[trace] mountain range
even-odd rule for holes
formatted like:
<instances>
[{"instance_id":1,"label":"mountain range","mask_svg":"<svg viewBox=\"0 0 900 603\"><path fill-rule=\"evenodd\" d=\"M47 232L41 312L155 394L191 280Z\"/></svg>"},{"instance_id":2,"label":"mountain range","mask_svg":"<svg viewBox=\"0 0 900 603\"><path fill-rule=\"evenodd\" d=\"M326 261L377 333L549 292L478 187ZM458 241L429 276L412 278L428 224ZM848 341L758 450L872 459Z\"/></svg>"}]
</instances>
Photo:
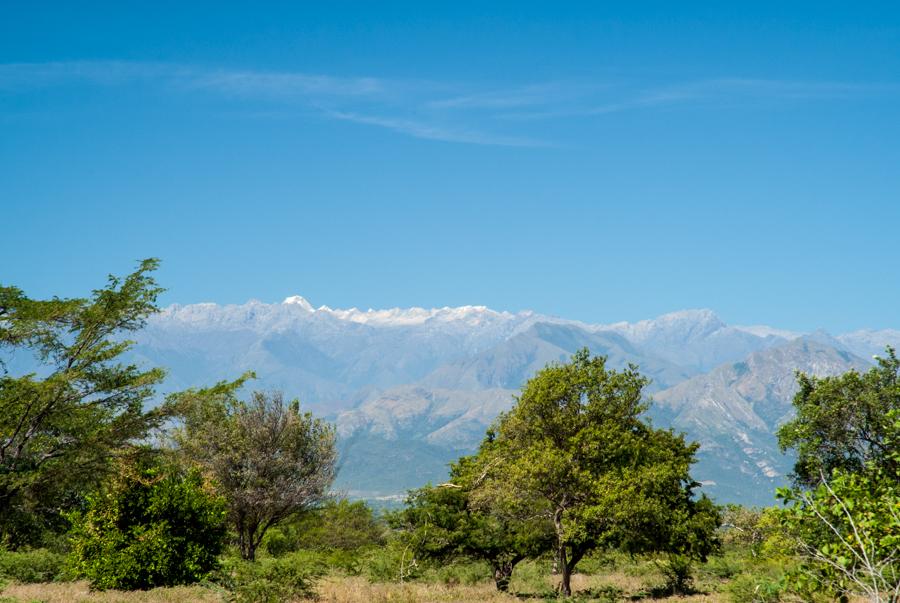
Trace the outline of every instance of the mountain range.
<instances>
[{"instance_id":1,"label":"mountain range","mask_svg":"<svg viewBox=\"0 0 900 603\"><path fill-rule=\"evenodd\" d=\"M337 486L354 498L401 499L407 489L445 478L449 461L476 448L494 417L511 406L521 385L548 362L563 361L581 347L606 356L613 369L634 363L653 381L647 391L653 402L649 414L656 425L675 428L701 444L694 475L717 500L769 505L775 487L785 482L793 460L779 451L774 431L791 416L796 370L822 376L870 367L872 355L900 342L900 330L862 330L833 337L824 332L800 333L763 326L729 326L709 310L685 310L634 323L591 324L528 312L498 312L482 306L431 309L345 310L314 306L299 295L274 304L253 301L240 305L199 304L170 306L151 318L145 329L137 333L133 356L140 363L168 368L168 390L208 384L253 370L259 378L249 387L281 390L337 424L342 457Z\"/></svg>"}]
</instances>

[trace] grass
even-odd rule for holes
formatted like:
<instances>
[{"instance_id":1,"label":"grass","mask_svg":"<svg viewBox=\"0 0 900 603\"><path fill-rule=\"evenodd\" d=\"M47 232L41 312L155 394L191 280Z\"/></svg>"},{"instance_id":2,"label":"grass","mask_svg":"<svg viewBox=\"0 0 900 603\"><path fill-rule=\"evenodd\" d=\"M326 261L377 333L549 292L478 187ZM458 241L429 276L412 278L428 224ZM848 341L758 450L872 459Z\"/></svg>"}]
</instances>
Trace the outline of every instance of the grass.
<instances>
[{"instance_id":1,"label":"grass","mask_svg":"<svg viewBox=\"0 0 900 603\"><path fill-rule=\"evenodd\" d=\"M374 583L361 576L328 576L318 584L319 603L468 603L474 601L489 603L505 603L556 600L554 592L555 579L546 575L538 583L526 564L519 577L514 578L511 588L516 594L499 593L491 581L483 581L473 585L420 582L396 583ZM124 592L118 591L92 592L86 582L60 582L32 584L11 584L1 591L3 603L31 603L37 601L45 603L78 603L82 602L129 603L200 603L225 601L219 592L202 586L161 588L145 591ZM574 574L572 582L576 595L575 600L581 603L595 602L603 603L646 592L647 580L617 570L601 575ZM716 603L728 601L722 594L700 594L687 597L672 598L680 603ZM615 594L619 594L623 597L609 598Z\"/></svg>"},{"instance_id":2,"label":"grass","mask_svg":"<svg viewBox=\"0 0 900 603\"><path fill-rule=\"evenodd\" d=\"M217 592L200 586L163 588L159 588L146 591L107 591L101 592L91 591L87 582L79 581L77 582L67 582L20 584L12 583L2 590L2 603L31 603L35 602L48 603L78 603L85 602L126 603L220 603L224 600Z\"/></svg>"}]
</instances>

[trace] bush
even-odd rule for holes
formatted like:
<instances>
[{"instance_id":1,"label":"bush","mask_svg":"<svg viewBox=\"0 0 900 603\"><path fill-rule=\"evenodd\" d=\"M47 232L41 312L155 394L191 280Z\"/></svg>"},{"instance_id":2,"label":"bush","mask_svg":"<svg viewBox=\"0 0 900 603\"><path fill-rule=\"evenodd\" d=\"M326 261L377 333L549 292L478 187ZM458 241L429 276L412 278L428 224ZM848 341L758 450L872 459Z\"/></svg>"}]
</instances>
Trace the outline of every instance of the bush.
<instances>
[{"instance_id":1,"label":"bush","mask_svg":"<svg viewBox=\"0 0 900 603\"><path fill-rule=\"evenodd\" d=\"M31 551L0 551L0 579L13 580L20 583L39 583L56 581L62 579L65 557L60 554L43 549L36 549Z\"/></svg>"},{"instance_id":2,"label":"bush","mask_svg":"<svg viewBox=\"0 0 900 603\"><path fill-rule=\"evenodd\" d=\"M660 563L660 569L665 579L665 591L680 595L689 594L693 592L693 561L691 557L687 555L677 554L669 554L664 562Z\"/></svg>"},{"instance_id":3,"label":"bush","mask_svg":"<svg viewBox=\"0 0 900 603\"><path fill-rule=\"evenodd\" d=\"M234 567L233 576L233 583L229 585L234 593L234 601L241 603L276 603L315 596L315 582L326 573L326 566L317 555L301 552L297 552L278 558L270 558L254 562L238 561Z\"/></svg>"},{"instance_id":4,"label":"bush","mask_svg":"<svg viewBox=\"0 0 900 603\"><path fill-rule=\"evenodd\" d=\"M392 540L386 546L368 551L363 560L364 574L371 582L397 582L401 580L415 579L421 575L425 567L420 561L416 559L410 547L406 547L399 540Z\"/></svg>"},{"instance_id":5,"label":"bush","mask_svg":"<svg viewBox=\"0 0 900 603\"><path fill-rule=\"evenodd\" d=\"M433 572L429 572L426 577L449 586L462 585L473 585L483 581L493 574L490 566L486 562L480 561L457 561L459 562L443 564L436 568Z\"/></svg>"},{"instance_id":6,"label":"bush","mask_svg":"<svg viewBox=\"0 0 900 603\"><path fill-rule=\"evenodd\" d=\"M70 515L72 522L70 563L75 573L90 580L93 588L133 590L193 583L203 579L218 566L218 557L224 548L226 507L224 499L213 493L198 471L181 472L174 468L148 463L144 460L123 468L121 474L109 491L89 498L86 512Z\"/></svg>"},{"instance_id":7,"label":"bush","mask_svg":"<svg viewBox=\"0 0 900 603\"><path fill-rule=\"evenodd\" d=\"M731 600L735 603L774 603L781 601L785 590L783 581L764 574L746 573L739 576L729 583L727 590Z\"/></svg>"},{"instance_id":8,"label":"bush","mask_svg":"<svg viewBox=\"0 0 900 603\"><path fill-rule=\"evenodd\" d=\"M604 585L590 590L589 595L600 603L615 603L623 599L625 592L620 588L613 585Z\"/></svg>"},{"instance_id":9,"label":"bush","mask_svg":"<svg viewBox=\"0 0 900 603\"><path fill-rule=\"evenodd\" d=\"M749 560L743 559L734 553L728 553L718 556L710 557L705 565L702 566L703 573L718 579L730 579L741 573L744 569L745 565L749 563Z\"/></svg>"}]
</instances>

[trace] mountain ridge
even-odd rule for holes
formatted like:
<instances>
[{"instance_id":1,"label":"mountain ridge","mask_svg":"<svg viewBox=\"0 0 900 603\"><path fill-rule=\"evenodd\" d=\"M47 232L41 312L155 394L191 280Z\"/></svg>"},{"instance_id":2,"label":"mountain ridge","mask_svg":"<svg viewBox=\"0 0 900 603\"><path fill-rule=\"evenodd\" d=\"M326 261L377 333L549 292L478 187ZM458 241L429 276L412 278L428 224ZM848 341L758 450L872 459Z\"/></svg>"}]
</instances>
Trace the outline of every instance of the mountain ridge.
<instances>
[{"instance_id":1,"label":"mountain ridge","mask_svg":"<svg viewBox=\"0 0 900 603\"><path fill-rule=\"evenodd\" d=\"M701 443L696 475L718 499L762 504L790 470L791 459L778 452L774 431L789 412L794 369L817 371L816 359L822 360L820 374L867 366L876 346L900 343L900 331L890 329L859 331L832 336L824 332L802 333L766 326L730 326L709 309L681 310L638 322L587 323L525 311L498 311L482 306L373 310L317 308L303 296L290 296L281 303L171 305L149 319L145 329L136 333L132 358L142 364L168 367L168 390L204 385L254 370L259 378L249 387L283 390L288 397L299 397L305 407L336 422L343 456L338 486L361 497L394 497L429 480L444 479L448 461L475 449L495 416L510 407L521 384L549 362L564 362L582 346L607 357L610 368L620 369L632 363L653 380L647 394L657 399L649 414L657 424L679 430Z\"/></svg>"}]
</instances>

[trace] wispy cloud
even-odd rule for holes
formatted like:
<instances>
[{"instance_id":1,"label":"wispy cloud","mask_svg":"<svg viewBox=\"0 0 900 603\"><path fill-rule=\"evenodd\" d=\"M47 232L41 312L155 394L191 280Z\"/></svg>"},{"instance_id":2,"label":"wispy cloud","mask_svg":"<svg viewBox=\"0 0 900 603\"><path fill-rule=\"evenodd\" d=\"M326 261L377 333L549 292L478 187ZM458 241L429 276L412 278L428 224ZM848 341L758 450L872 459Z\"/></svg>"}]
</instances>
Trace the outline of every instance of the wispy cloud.
<instances>
[{"instance_id":1,"label":"wispy cloud","mask_svg":"<svg viewBox=\"0 0 900 603\"><path fill-rule=\"evenodd\" d=\"M367 77L349 78L293 73L272 73L245 71L214 71L216 72L199 74L191 79L191 85L198 89L204 88L218 92L255 97L262 96L287 97L370 97L384 94L389 84L377 78Z\"/></svg>"},{"instance_id":2,"label":"wispy cloud","mask_svg":"<svg viewBox=\"0 0 900 603\"><path fill-rule=\"evenodd\" d=\"M332 111L328 114L337 119L363 124L382 127L422 139L495 146L532 147L549 146L549 143L523 137L505 136L487 133L472 129L442 126L409 119L376 116L336 111Z\"/></svg>"},{"instance_id":3,"label":"wispy cloud","mask_svg":"<svg viewBox=\"0 0 900 603\"><path fill-rule=\"evenodd\" d=\"M246 103L248 114L271 111L288 114L297 109L312 110L321 117L378 127L416 138L468 144L520 147L557 146L527 133L530 121L598 118L623 111L650 110L697 104L720 103L808 102L825 99L843 99L900 93L900 84L788 80L728 77L642 86L639 82L566 81L544 82L505 87L488 87L476 84L359 76L341 76L311 73L224 69L171 63L115 61L73 61L63 62L0 64L0 93L15 94L31 90L77 84L112 87L138 84L161 87L176 93L213 95Z\"/></svg>"},{"instance_id":4,"label":"wispy cloud","mask_svg":"<svg viewBox=\"0 0 900 603\"><path fill-rule=\"evenodd\" d=\"M864 83L825 81L797 81L769 79L726 77L671 84L643 89L627 86L612 90L607 102L593 103L587 98L581 103L560 107L551 107L545 110L509 112L501 116L506 119L523 120L565 118L595 116L633 110L668 107L687 104L698 104L714 102L735 102L758 103L764 101L791 101L859 98L900 93L900 83Z\"/></svg>"}]
</instances>

